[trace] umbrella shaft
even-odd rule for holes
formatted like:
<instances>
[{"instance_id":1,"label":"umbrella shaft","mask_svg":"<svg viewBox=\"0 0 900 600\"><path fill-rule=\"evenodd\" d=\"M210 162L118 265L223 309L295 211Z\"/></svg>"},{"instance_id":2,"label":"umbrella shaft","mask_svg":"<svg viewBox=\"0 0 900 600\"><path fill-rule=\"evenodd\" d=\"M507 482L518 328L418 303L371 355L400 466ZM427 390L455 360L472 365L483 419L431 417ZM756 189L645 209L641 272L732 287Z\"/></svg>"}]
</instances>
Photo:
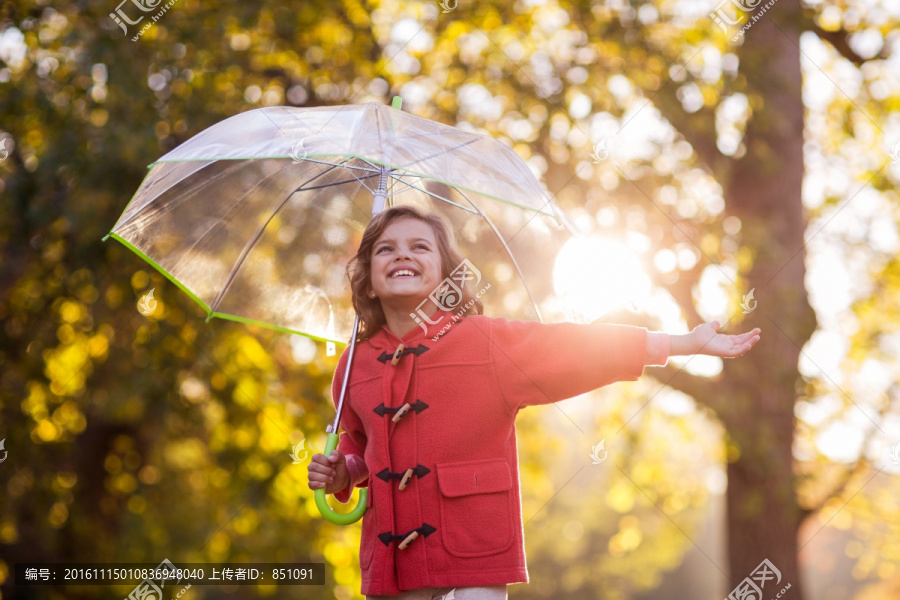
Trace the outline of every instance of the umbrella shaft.
<instances>
[{"instance_id":1,"label":"umbrella shaft","mask_svg":"<svg viewBox=\"0 0 900 600\"><path fill-rule=\"evenodd\" d=\"M341 389L335 420L325 431L329 433L337 433L346 392L350 376L350 372L353 361L359 324L359 317L358 313L355 317L346 367ZM385 166L382 166L379 184L374 195L373 202L373 217L384 210L385 203L387 195L387 181L389 169Z\"/></svg>"},{"instance_id":2,"label":"umbrella shaft","mask_svg":"<svg viewBox=\"0 0 900 600\"><path fill-rule=\"evenodd\" d=\"M357 314L355 318L353 330L351 338L349 352L343 380L341 388L340 396L335 419L333 424L325 431L329 433L337 433L341 415L347 387L349 382L350 372L353 360L359 323L359 315Z\"/></svg>"},{"instance_id":3,"label":"umbrella shaft","mask_svg":"<svg viewBox=\"0 0 900 600\"><path fill-rule=\"evenodd\" d=\"M373 199L373 206L372 215L373 217L384 210L387 194L387 188L388 168L382 165L381 170L380 180Z\"/></svg>"}]
</instances>

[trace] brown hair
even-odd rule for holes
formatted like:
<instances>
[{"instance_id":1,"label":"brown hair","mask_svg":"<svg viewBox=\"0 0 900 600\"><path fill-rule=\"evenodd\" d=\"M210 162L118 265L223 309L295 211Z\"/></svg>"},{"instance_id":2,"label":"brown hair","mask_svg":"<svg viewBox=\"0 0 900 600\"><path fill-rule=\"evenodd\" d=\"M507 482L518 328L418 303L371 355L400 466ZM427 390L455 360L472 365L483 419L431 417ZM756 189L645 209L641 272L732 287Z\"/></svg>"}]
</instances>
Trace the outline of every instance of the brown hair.
<instances>
[{"instance_id":1,"label":"brown hair","mask_svg":"<svg viewBox=\"0 0 900 600\"><path fill-rule=\"evenodd\" d=\"M371 298L367 295L371 289L371 265L372 253L375 243L390 224L401 218L414 218L430 225L437 243L441 266L441 280L447 277L464 260L458 249L452 228L443 216L435 213L427 214L412 206L403 205L389 208L378 214L370 221L363 234L357 254L347 263L347 274L350 280L353 307L361 319L357 342L363 342L379 330L386 322L379 298ZM462 287L462 305L472 301L471 312L475 314L482 314L483 308L482 302L474 296L467 282Z\"/></svg>"}]
</instances>

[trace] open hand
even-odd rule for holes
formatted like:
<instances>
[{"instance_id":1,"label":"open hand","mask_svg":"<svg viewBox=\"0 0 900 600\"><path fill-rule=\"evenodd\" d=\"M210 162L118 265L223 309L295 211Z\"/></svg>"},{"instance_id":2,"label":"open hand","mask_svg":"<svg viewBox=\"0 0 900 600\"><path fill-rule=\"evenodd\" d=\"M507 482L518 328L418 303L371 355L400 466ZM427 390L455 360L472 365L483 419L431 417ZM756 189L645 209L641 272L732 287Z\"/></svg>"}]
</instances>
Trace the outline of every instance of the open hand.
<instances>
[{"instance_id":1,"label":"open hand","mask_svg":"<svg viewBox=\"0 0 900 600\"><path fill-rule=\"evenodd\" d=\"M737 335L731 335L716 333L720 327L718 320L699 325L693 329L690 335L694 338L696 353L727 358L732 358L741 356L751 348L759 341L761 329L757 328L745 333Z\"/></svg>"}]
</instances>

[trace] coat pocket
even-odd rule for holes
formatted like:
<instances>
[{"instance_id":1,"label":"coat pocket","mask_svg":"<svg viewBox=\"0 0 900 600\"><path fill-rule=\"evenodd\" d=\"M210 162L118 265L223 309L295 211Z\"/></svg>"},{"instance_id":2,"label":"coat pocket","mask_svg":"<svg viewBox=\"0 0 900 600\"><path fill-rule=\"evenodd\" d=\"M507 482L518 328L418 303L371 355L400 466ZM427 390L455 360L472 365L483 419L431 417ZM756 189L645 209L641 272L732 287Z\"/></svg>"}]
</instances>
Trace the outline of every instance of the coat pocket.
<instances>
[{"instance_id":1,"label":"coat pocket","mask_svg":"<svg viewBox=\"0 0 900 600\"><path fill-rule=\"evenodd\" d=\"M513 517L512 478L510 469L505 459L482 459L471 461L435 464L440 491L441 537L445 548L450 554L460 557L476 557L496 554L508 549L513 540Z\"/></svg>"},{"instance_id":2,"label":"coat pocket","mask_svg":"<svg viewBox=\"0 0 900 600\"><path fill-rule=\"evenodd\" d=\"M368 568L372 561L375 551L376 545L383 543L378 539L377 520L377 507L373 509L373 495L372 482L370 478L369 484L366 489L368 489L368 495L366 504L367 509L362 519L362 526L360 548L360 568L364 569Z\"/></svg>"}]
</instances>

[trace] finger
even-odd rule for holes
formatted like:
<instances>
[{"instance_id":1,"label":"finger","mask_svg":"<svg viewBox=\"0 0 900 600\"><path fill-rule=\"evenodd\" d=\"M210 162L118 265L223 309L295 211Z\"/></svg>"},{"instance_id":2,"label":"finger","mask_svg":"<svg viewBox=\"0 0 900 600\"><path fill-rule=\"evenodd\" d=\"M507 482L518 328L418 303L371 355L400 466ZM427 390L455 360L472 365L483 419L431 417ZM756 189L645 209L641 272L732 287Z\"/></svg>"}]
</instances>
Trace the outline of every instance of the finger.
<instances>
[{"instance_id":1,"label":"finger","mask_svg":"<svg viewBox=\"0 0 900 600\"><path fill-rule=\"evenodd\" d=\"M740 353L739 356L742 355L752 348L755 342L748 342L750 343L743 344L740 349Z\"/></svg>"},{"instance_id":2,"label":"finger","mask_svg":"<svg viewBox=\"0 0 900 600\"><path fill-rule=\"evenodd\" d=\"M743 339L750 339L759 335L760 331L757 327L756 329L744 333L739 336Z\"/></svg>"},{"instance_id":3,"label":"finger","mask_svg":"<svg viewBox=\"0 0 900 600\"><path fill-rule=\"evenodd\" d=\"M314 464L316 465L310 464L308 468L309 473L320 473L325 475L334 476L336 473L335 469L331 468L330 466L324 465Z\"/></svg>"},{"instance_id":4,"label":"finger","mask_svg":"<svg viewBox=\"0 0 900 600\"><path fill-rule=\"evenodd\" d=\"M741 336L737 336L739 341L742 343L750 340L754 338L756 335L755 333L751 331L740 335Z\"/></svg>"},{"instance_id":5,"label":"finger","mask_svg":"<svg viewBox=\"0 0 900 600\"><path fill-rule=\"evenodd\" d=\"M333 482L333 478L322 474L317 474L313 473L315 474L310 474L309 479L310 482L329 483Z\"/></svg>"}]
</instances>

